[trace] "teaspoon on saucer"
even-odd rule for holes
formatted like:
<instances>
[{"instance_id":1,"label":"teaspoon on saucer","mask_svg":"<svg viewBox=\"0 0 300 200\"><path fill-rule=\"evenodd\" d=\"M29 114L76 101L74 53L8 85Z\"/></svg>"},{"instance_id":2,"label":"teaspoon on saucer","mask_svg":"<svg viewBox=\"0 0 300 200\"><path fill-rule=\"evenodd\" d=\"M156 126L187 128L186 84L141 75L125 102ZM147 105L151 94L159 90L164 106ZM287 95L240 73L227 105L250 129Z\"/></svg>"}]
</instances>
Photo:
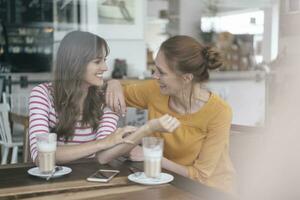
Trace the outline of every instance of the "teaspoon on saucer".
<instances>
[{"instance_id":1,"label":"teaspoon on saucer","mask_svg":"<svg viewBox=\"0 0 300 200\"><path fill-rule=\"evenodd\" d=\"M51 179L55 174L57 172L63 169L62 166L56 166L52 172L46 179L47 181Z\"/></svg>"}]
</instances>

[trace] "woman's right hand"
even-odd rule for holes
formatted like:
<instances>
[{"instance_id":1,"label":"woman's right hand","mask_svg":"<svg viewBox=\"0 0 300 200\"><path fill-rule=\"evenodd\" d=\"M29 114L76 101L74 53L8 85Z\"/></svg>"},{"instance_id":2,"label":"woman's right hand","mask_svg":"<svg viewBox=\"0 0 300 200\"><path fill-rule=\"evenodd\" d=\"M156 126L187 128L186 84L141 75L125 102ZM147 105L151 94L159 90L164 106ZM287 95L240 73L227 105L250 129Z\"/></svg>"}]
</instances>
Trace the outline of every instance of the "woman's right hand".
<instances>
[{"instance_id":1,"label":"woman's right hand","mask_svg":"<svg viewBox=\"0 0 300 200\"><path fill-rule=\"evenodd\" d=\"M151 131L156 132L156 131L161 132L172 132L177 128L179 127L180 123L176 118L171 116L167 114L166 114L161 117L156 119L153 119L148 122L148 123L150 127Z\"/></svg>"},{"instance_id":2,"label":"woman's right hand","mask_svg":"<svg viewBox=\"0 0 300 200\"><path fill-rule=\"evenodd\" d=\"M112 147L118 144L125 143L130 144L134 144L134 142L130 140L126 139L127 136L133 132L137 130L137 127L131 126L126 126L122 128L118 128L116 131L105 138L107 141L108 148Z\"/></svg>"},{"instance_id":3,"label":"woman's right hand","mask_svg":"<svg viewBox=\"0 0 300 200\"><path fill-rule=\"evenodd\" d=\"M107 83L106 96L105 94L106 102L107 106L112 110L117 113L118 113L122 116L125 116L126 112L126 107L124 95L121 83L117 80L109 80Z\"/></svg>"}]
</instances>

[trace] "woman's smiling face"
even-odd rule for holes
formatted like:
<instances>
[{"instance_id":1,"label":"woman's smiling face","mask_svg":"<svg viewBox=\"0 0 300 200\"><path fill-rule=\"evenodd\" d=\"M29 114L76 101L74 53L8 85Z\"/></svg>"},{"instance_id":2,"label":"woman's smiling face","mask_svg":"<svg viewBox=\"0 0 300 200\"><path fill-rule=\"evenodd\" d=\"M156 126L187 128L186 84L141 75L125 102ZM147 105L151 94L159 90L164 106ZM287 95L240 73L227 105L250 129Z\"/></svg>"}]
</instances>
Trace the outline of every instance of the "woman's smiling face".
<instances>
[{"instance_id":1,"label":"woman's smiling face","mask_svg":"<svg viewBox=\"0 0 300 200\"><path fill-rule=\"evenodd\" d=\"M103 73L108 70L105 57L100 56L92 60L87 64L85 73L84 78L84 83L87 87L92 86L102 86L104 81L103 80Z\"/></svg>"},{"instance_id":2,"label":"woman's smiling face","mask_svg":"<svg viewBox=\"0 0 300 200\"><path fill-rule=\"evenodd\" d=\"M182 77L174 72L174 70L168 66L164 53L160 50L157 55L155 61L156 66L153 74L152 77L158 81L160 88L160 90L163 95L176 96L181 91L183 87L182 86L183 82L182 81Z\"/></svg>"}]
</instances>

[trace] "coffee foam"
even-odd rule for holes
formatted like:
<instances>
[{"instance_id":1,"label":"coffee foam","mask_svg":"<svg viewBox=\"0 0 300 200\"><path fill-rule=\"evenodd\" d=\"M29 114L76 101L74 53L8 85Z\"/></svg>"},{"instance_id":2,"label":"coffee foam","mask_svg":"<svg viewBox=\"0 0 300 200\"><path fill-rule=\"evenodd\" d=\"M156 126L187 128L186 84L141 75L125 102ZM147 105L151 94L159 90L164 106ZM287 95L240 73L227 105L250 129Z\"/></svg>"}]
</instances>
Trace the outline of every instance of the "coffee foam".
<instances>
[{"instance_id":1,"label":"coffee foam","mask_svg":"<svg viewBox=\"0 0 300 200\"><path fill-rule=\"evenodd\" d=\"M144 146L143 150L145 159L146 158L155 158L160 159L162 156L162 149L153 149L145 148Z\"/></svg>"},{"instance_id":2,"label":"coffee foam","mask_svg":"<svg viewBox=\"0 0 300 200\"><path fill-rule=\"evenodd\" d=\"M37 143L38 151L43 152L51 152L56 150L56 142L51 143L45 142L39 142Z\"/></svg>"}]
</instances>

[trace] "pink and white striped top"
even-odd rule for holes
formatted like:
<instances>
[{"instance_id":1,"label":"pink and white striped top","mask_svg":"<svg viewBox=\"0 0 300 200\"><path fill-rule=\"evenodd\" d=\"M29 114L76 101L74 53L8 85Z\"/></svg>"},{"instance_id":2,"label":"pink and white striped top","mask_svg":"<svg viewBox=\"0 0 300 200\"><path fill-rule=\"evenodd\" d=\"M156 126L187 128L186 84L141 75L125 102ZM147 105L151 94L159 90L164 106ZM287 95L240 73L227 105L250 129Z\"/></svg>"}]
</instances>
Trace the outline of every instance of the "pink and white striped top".
<instances>
[{"instance_id":1,"label":"pink and white striped top","mask_svg":"<svg viewBox=\"0 0 300 200\"><path fill-rule=\"evenodd\" d=\"M36 134L45 134L49 133L51 129L55 127L58 121L57 114L54 108L53 97L50 91L51 87L51 83L43 83L33 88L30 95L29 104L29 140L31 157L34 162L37 156ZM92 127L88 126L82 127L80 121L76 122L75 128L74 137L69 139L67 145L73 145L92 141L104 138L115 131L117 127L117 123L119 118L117 114L113 112L109 109L105 107L103 116L99 120L99 125L97 131L93 133ZM58 145L65 145L62 138L58 138Z\"/></svg>"}]
</instances>

